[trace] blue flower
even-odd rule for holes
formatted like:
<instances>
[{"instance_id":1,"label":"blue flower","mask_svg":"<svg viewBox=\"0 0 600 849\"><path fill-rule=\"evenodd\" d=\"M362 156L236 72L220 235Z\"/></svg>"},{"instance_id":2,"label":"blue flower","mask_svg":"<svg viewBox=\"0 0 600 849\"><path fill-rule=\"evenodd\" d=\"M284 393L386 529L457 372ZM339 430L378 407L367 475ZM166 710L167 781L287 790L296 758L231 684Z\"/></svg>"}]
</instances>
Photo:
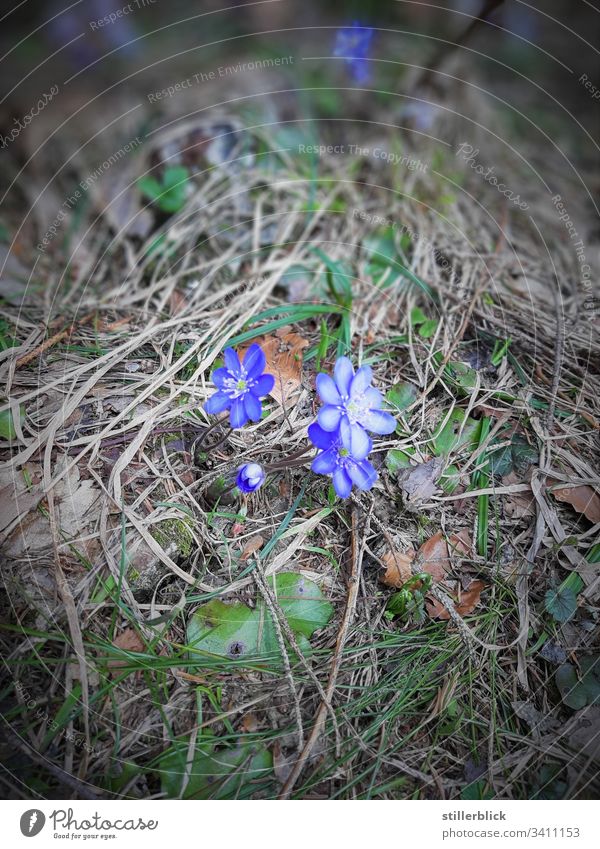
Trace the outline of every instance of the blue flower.
<instances>
[{"instance_id":1,"label":"blue flower","mask_svg":"<svg viewBox=\"0 0 600 849\"><path fill-rule=\"evenodd\" d=\"M339 29L336 34L336 40L334 48L334 55L345 59L354 80L358 83L363 83L367 81L369 76L369 66L367 57L374 32L372 28L362 26L355 22L352 26Z\"/></svg>"},{"instance_id":2,"label":"blue flower","mask_svg":"<svg viewBox=\"0 0 600 849\"><path fill-rule=\"evenodd\" d=\"M246 353L242 364L233 348L224 349L224 366L213 371L211 378L218 390L204 403L204 410L210 414L216 414L226 410L230 410L230 423L232 428L241 428L250 420L259 422L262 412L260 400L270 392L274 385L274 377L269 374L263 374L266 363L265 355L258 344L252 344Z\"/></svg>"},{"instance_id":3,"label":"blue flower","mask_svg":"<svg viewBox=\"0 0 600 849\"><path fill-rule=\"evenodd\" d=\"M338 433L324 430L318 423L311 424L308 429L308 436L312 443L320 450L312 463L311 470L318 474L331 474L335 491L339 497L344 498L348 497L354 484L360 490L367 490L371 488L377 479L377 474L371 463L365 458L359 460L352 456L350 446L350 429L343 420Z\"/></svg>"},{"instance_id":4,"label":"blue flower","mask_svg":"<svg viewBox=\"0 0 600 849\"><path fill-rule=\"evenodd\" d=\"M325 405L319 411L317 418L319 425L327 432L337 432L343 424L348 449L355 460L359 461L364 460L372 449L372 443L366 431L382 435L392 433L396 427L396 420L391 414L382 410L383 397L379 391L371 386L372 372L369 366L363 366L355 372L348 357L341 357L336 360L333 378L323 373L318 374L316 380L317 391Z\"/></svg>"},{"instance_id":5,"label":"blue flower","mask_svg":"<svg viewBox=\"0 0 600 849\"><path fill-rule=\"evenodd\" d=\"M254 463L242 465L238 470L236 480L236 484L239 489L246 493L250 493L259 489L265 481L266 476L264 468L260 464Z\"/></svg>"}]
</instances>

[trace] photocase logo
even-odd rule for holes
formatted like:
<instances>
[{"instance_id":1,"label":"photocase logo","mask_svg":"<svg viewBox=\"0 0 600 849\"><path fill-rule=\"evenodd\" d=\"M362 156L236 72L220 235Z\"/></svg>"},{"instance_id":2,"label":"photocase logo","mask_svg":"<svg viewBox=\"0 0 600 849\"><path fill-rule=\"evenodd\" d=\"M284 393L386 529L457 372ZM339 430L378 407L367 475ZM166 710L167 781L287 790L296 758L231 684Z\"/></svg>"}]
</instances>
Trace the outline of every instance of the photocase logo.
<instances>
[{"instance_id":1,"label":"photocase logo","mask_svg":"<svg viewBox=\"0 0 600 849\"><path fill-rule=\"evenodd\" d=\"M43 812L38 809L31 809L22 814L20 821L20 828L23 835L28 837L32 837L38 835L44 827L46 818Z\"/></svg>"}]
</instances>

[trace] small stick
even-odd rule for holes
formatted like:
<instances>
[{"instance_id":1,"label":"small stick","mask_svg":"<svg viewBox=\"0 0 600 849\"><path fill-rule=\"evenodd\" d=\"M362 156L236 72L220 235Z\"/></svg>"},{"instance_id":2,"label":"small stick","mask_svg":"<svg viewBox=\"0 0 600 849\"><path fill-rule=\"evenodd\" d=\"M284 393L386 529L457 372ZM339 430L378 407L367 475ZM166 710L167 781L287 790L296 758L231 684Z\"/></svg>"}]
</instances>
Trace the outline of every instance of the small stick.
<instances>
[{"instance_id":1,"label":"small stick","mask_svg":"<svg viewBox=\"0 0 600 849\"><path fill-rule=\"evenodd\" d=\"M348 584L348 593L345 611L338 634L328 684L326 690L327 701L322 701L317 712L311 733L285 784L282 789L280 799L288 799L321 733L327 713L327 702L331 701L341 663L342 652L347 638L350 623L354 613L360 582L363 547L359 548L357 539L358 529L358 509L354 507L351 517L351 569Z\"/></svg>"},{"instance_id":2,"label":"small stick","mask_svg":"<svg viewBox=\"0 0 600 849\"><path fill-rule=\"evenodd\" d=\"M280 617L276 608L276 603L269 592L261 570L259 558L255 558L256 566L253 575L257 588L269 610L275 630L277 639L283 660L285 672L294 705L294 709L296 716L296 721L298 732L298 750L301 751L304 745L304 732L300 705L294 682L291 666L282 631L280 621Z\"/></svg>"},{"instance_id":3,"label":"small stick","mask_svg":"<svg viewBox=\"0 0 600 849\"><path fill-rule=\"evenodd\" d=\"M33 350L17 359L15 366L17 368L27 365L35 359L43 354L47 350L73 333L77 325L81 326L87 323L96 315L93 313L86 316L78 322L74 322L62 330L56 333L39 345Z\"/></svg>"}]
</instances>

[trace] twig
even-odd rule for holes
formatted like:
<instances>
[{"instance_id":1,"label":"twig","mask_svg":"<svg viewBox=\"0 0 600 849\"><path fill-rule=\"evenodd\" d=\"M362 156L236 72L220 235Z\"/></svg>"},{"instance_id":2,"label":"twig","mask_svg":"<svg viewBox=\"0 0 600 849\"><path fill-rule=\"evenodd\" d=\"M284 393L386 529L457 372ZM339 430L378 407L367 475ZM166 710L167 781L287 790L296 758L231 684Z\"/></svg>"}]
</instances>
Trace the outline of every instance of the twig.
<instances>
[{"instance_id":1,"label":"twig","mask_svg":"<svg viewBox=\"0 0 600 849\"><path fill-rule=\"evenodd\" d=\"M52 336L39 345L33 350L17 359L15 366L17 368L27 365L46 351L73 333L77 325L81 326L87 323L95 316L93 312L77 322L73 322L65 328Z\"/></svg>"},{"instance_id":2,"label":"twig","mask_svg":"<svg viewBox=\"0 0 600 849\"><path fill-rule=\"evenodd\" d=\"M557 277L555 274L556 287L553 291L556 320L556 331L553 366L553 376L548 407L545 420L546 431L550 433L554 419L555 406L559 388L562 365L564 344L564 325L561 319L560 300L559 301L560 285Z\"/></svg>"},{"instance_id":3,"label":"twig","mask_svg":"<svg viewBox=\"0 0 600 849\"><path fill-rule=\"evenodd\" d=\"M348 581L348 592L346 606L338 634L331 667L326 693L326 701L322 701L317 712L311 733L284 786L280 795L280 799L288 799L321 733L325 721L327 710L327 702L331 701L341 663L342 653L346 640L350 623L354 614L360 581L363 548L358 546L358 510L356 506L352 509L351 522L351 569Z\"/></svg>"},{"instance_id":4,"label":"twig","mask_svg":"<svg viewBox=\"0 0 600 849\"><path fill-rule=\"evenodd\" d=\"M288 653L286 647L278 613L274 600L271 595L264 579L259 559L255 558L256 566L253 575L257 588L270 612L277 639L282 656L285 672L293 702L298 732L298 750L301 751L304 745L304 732L300 705L295 685Z\"/></svg>"}]
</instances>

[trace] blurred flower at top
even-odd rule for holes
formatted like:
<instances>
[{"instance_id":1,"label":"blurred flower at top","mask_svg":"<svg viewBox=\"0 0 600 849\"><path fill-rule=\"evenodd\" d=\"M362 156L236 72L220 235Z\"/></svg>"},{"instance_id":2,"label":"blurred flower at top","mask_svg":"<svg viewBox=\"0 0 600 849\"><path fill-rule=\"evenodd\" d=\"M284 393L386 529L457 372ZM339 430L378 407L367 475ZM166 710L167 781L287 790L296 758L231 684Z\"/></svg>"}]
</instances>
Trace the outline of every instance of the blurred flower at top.
<instances>
[{"instance_id":1,"label":"blurred flower at top","mask_svg":"<svg viewBox=\"0 0 600 849\"><path fill-rule=\"evenodd\" d=\"M71 63L78 69L82 69L99 60L107 53L116 50L126 55L138 54L139 44L136 40L139 35L135 20L129 18L129 14L122 14L122 8L128 8L126 4L120 4L115 0L90 0L84 7L73 6L64 10L64 4L57 2L50 7L53 14L48 25L48 34L53 44L64 49ZM97 24L98 20L103 23L92 27L90 23ZM129 12L137 7L132 6ZM102 20L108 17L108 22ZM120 9L121 15L117 16Z\"/></svg>"},{"instance_id":2,"label":"blurred flower at top","mask_svg":"<svg viewBox=\"0 0 600 849\"><path fill-rule=\"evenodd\" d=\"M375 29L362 26L355 21L352 26L337 29L334 51L334 55L345 59L351 75L355 82L363 83L368 80L370 71L367 57Z\"/></svg>"}]
</instances>

